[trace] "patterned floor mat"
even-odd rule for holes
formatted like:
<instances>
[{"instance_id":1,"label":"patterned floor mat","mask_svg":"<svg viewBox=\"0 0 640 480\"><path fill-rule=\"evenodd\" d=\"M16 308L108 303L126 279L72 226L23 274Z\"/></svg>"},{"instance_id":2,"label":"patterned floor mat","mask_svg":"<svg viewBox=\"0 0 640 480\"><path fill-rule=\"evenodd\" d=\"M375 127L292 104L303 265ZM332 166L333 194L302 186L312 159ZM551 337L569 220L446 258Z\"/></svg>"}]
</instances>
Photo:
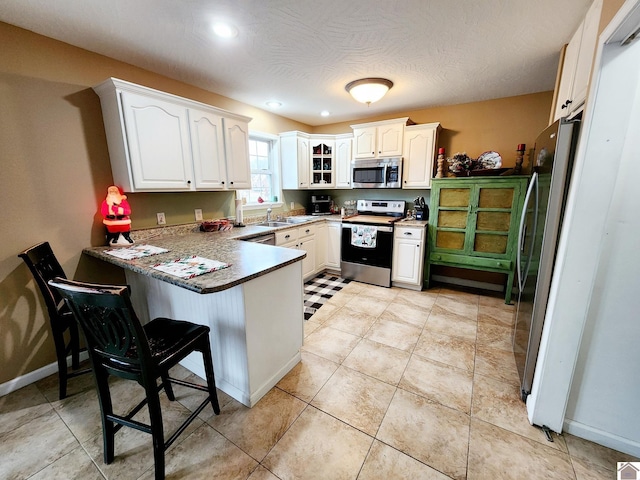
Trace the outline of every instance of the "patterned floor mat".
<instances>
[{"instance_id":1,"label":"patterned floor mat","mask_svg":"<svg viewBox=\"0 0 640 480\"><path fill-rule=\"evenodd\" d=\"M304 317L307 321L316 311L319 308L337 292L341 290L350 280L343 279L338 276L329 274L321 274L304 284L305 293L304 300Z\"/></svg>"}]
</instances>

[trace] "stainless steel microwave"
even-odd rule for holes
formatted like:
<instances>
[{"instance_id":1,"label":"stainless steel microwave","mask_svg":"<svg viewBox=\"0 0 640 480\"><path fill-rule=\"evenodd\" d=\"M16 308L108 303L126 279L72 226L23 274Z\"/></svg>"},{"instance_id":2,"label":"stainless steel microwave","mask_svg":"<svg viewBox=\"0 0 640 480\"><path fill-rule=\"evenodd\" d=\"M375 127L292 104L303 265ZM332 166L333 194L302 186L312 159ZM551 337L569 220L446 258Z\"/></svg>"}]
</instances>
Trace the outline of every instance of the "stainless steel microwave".
<instances>
[{"instance_id":1,"label":"stainless steel microwave","mask_svg":"<svg viewBox=\"0 0 640 480\"><path fill-rule=\"evenodd\" d=\"M387 158L385 159L373 159L353 160L351 163L351 179L353 188L401 188L402 174L402 158Z\"/></svg>"}]
</instances>

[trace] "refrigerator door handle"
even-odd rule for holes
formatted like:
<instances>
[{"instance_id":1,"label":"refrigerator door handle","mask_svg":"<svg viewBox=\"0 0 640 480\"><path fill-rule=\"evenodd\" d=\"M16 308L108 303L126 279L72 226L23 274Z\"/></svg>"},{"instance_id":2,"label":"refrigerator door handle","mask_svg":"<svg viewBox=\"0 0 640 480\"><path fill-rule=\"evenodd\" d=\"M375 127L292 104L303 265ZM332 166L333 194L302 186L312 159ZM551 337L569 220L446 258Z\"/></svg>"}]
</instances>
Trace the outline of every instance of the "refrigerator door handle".
<instances>
[{"instance_id":1,"label":"refrigerator door handle","mask_svg":"<svg viewBox=\"0 0 640 480\"><path fill-rule=\"evenodd\" d=\"M530 198L533 192L534 188L536 188L537 178L538 173L534 171L525 197L523 210L521 214L518 239L517 254L517 260L516 264L517 268L518 285L520 293L523 290L524 284L521 268L521 261L522 251L524 247L524 237L526 221L527 210ZM534 222L536 222L535 216L538 214L534 210ZM527 271L529 264L530 258L527 265ZM533 234L535 236L535 225Z\"/></svg>"}]
</instances>

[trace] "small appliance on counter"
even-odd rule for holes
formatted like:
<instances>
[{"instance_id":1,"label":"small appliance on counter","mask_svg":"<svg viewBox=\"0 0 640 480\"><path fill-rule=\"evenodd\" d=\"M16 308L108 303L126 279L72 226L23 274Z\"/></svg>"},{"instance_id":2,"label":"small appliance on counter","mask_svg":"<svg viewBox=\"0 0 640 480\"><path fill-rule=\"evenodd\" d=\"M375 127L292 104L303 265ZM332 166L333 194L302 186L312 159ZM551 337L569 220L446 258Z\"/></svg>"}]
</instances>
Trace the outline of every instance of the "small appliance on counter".
<instances>
[{"instance_id":1,"label":"small appliance on counter","mask_svg":"<svg viewBox=\"0 0 640 480\"><path fill-rule=\"evenodd\" d=\"M311 215L331 215L331 207L332 203L331 196L327 195L311 195Z\"/></svg>"},{"instance_id":2,"label":"small appliance on counter","mask_svg":"<svg viewBox=\"0 0 640 480\"><path fill-rule=\"evenodd\" d=\"M429 219L429 208L426 204L425 200L423 196L419 196L414 200L415 216L416 220L425 220L425 221Z\"/></svg>"}]
</instances>

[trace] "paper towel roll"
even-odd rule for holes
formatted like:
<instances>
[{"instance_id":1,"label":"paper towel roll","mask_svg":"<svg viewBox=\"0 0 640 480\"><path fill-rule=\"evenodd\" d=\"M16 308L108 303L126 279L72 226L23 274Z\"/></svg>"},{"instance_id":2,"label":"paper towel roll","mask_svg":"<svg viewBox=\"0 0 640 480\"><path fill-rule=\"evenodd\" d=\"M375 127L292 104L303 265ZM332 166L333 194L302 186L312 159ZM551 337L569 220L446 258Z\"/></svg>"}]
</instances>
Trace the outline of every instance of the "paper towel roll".
<instances>
[{"instance_id":1,"label":"paper towel roll","mask_svg":"<svg viewBox=\"0 0 640 480\"><path fill-rule=\"evenodd\" d=\"M243 222L243 214L242 201L241 199L237 199L236 201L235 199L236 217L236 223L238 224L242 224Z\"/></svg>"}]
</instances>

